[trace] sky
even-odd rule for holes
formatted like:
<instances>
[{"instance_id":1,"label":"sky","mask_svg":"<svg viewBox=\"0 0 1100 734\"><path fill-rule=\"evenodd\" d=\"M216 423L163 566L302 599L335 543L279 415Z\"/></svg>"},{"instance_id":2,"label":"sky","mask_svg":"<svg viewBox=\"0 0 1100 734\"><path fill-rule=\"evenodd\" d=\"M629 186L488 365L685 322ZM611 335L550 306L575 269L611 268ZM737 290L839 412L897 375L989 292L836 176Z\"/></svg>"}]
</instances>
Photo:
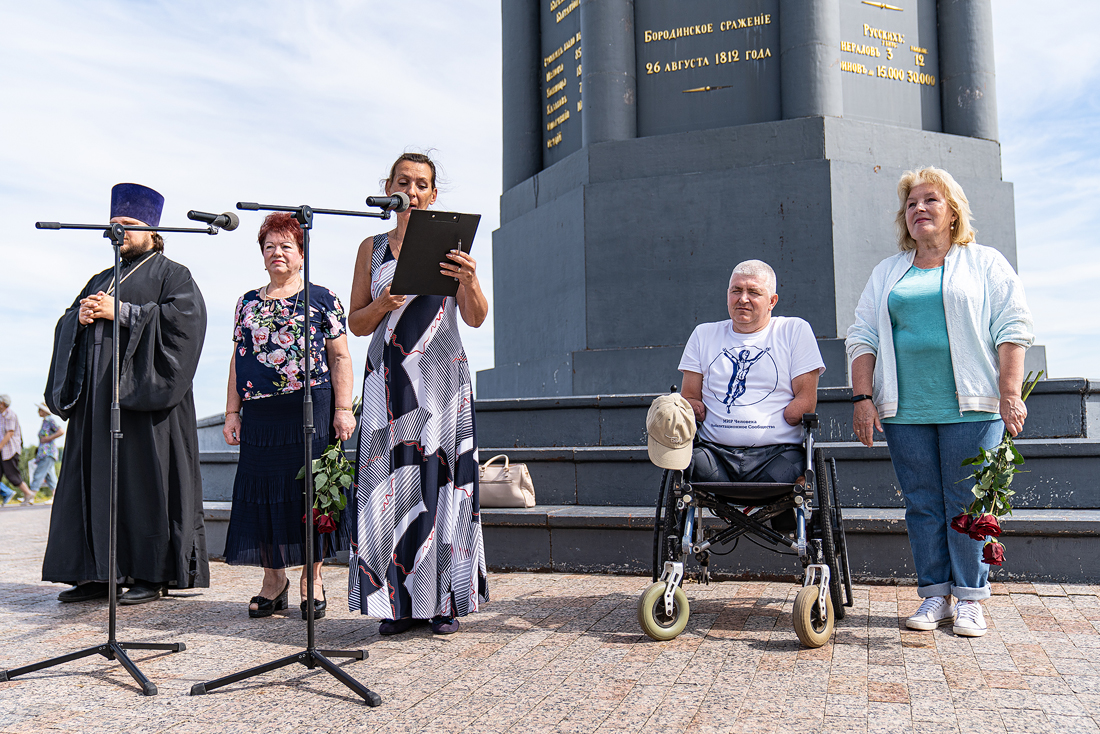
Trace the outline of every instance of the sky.
<instances>
[{"instance_id":1,"label":"sky","mask_svg":"<svg viewBox=\"0 0 1100 734\"><path fill-rule=\"evenodd\" d=\"M403 151L431 152L441 166L439 209L482 214L473 252L481 281L492 305L491 232L498 227L501 186L501 53L499 0L422 0L409 4L350 0L122 1L0 0L5 37L0 50L0 217L7 225L0 236L0 341L7 356L0 367L0 392L8 393L28 435L38 426L33 403L41 400L56 321L91 275L111 265L111 246L96 233L34 230L34 221L104 222L112 184L133 180L154 187L167 198L161 224L187 227L186 210L226 211L238 201L362 210L364 197L379 193L390 164ZM1053 12L1034 12L1034 2L993 0L1002 176L1015 186L1018 265L1052 377L1100 377L1100 205L1100 1L1066 0ZM238 231L209 235L168 234L166 254L189 268L206 296L209 326L194 389L199 417L224 411L235 298L267 281L255 236L263 214L243 211ZM334 289L346 302L359 241L389 227L380 221L318 216L311 237L311 280ZM472 372L493 367L493 311L480 329L461 328ZM359 385L368 339L351 338L350 345Z\"/></svg>"}]
</instances>

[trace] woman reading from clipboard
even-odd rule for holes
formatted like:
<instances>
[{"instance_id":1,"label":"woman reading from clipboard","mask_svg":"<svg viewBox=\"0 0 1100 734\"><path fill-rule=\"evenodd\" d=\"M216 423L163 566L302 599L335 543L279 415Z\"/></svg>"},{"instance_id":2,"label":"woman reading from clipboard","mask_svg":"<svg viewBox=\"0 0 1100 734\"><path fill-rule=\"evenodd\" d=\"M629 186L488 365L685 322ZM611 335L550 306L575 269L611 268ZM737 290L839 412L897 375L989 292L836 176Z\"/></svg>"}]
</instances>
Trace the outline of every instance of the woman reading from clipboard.
<instances>
[{"instance_id":1,"label":"woman reading from clipboard","mask_svg":"<svg viewBox=\"0 0 1100 734\"><path fill-rule=\"evenodd\" d=\"M470 373L458 330L456 311L469 326L479 327L487 317L488 305L477 278L475 260L460 250L451 251L440 265L441 273L459 280L457 296L394 296L389 291L412 209L427 209L437 198L435 163L425 155L405 153L395 161L385 182L385 194L405 193L410 199L410 210L397 214L394 230L365 239L359 247L347 324L354 335L372 334L365 372L354 498L349 504L354 519L349 580L349 609L383 620L378 631L385 636L402 633L420 621L429 621L435 634L451 634L459 630L458 618L476 610L489 597L477 491L478 463Z\"/></svg>"}]
</instances>

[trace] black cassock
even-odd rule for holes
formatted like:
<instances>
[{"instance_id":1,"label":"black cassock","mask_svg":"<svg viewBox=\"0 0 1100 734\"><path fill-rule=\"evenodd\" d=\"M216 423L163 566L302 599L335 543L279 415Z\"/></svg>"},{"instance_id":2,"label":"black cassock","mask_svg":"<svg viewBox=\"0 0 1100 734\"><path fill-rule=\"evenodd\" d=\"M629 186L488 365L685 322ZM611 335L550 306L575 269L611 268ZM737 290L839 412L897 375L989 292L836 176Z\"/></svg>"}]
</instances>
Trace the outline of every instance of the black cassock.
<instances>
[{"instance_id":1,"label":"black cassock","mask_svg":"<svg viewBox=\"0 0 1100 734\"><path fill-rule=\"evenodd\" d=\"M205 337L206 311L204 300L188 269L158 253L148 252L123 263L116 313L120 327L120 394L122 439L120 443L117 562L120 576L158 583L172 583L180 588L209 586L209 569L205 538L197 431L192 384ZM69 420L65 451L52 510L48 543L43 563L43 580L74 584L81 581L109 579L110 406L112 399L112 323L101 318L87 326L78 323L79 299L109 289L113 279L113 268L95 275L56 325L53 357L44 399L53 412Z\"/></svg>"}]
</instances>

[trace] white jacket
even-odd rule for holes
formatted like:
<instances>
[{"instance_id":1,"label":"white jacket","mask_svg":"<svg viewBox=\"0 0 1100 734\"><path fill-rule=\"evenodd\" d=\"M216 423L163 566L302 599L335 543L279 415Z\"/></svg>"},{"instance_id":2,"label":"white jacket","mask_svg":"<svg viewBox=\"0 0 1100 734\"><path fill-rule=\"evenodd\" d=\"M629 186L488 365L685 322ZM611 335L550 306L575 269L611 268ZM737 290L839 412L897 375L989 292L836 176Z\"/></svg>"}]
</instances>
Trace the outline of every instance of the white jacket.
<instances>
[{"instance_id":1,"label":"white jacket","mask_svg":"<svg viewBox=\"0 0 1100 734\"><path fill-rule=\"evenodd\" d=\"M943 298L950 351L960 411L980 411L994 413L999 412L998 361L997 346L1011 342L1027 348L1034 342L1032 319L1019 277L1001 253L992 248L976 244L966 246L952 245L945 258L943 280ZM876 355L873 400L881 418L895 417L898 407L898 392L894 346L888 299L891 290L912 266L916 251L907 251L888 258L876 265L860 298L855 315L855 322L847 331L846 347L849 364L864 353Z\"/></svg>"}]
</instances>

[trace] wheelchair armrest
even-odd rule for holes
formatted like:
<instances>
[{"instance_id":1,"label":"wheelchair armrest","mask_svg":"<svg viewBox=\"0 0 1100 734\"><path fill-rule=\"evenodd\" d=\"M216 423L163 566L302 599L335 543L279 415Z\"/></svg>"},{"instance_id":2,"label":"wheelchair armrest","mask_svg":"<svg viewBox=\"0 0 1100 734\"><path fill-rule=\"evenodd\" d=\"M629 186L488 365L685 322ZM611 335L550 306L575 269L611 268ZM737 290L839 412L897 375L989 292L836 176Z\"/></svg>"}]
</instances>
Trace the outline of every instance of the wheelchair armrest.
<instances>
[{"instance_id":1,"label":"wheelchair armrest","mask_svg":"<svg viewBox=\"0 0 1100 734\"><path fill-rule=\"evenodd\" d=\"M808 430L812 430L817 428L819 424L819 418L817 413L805 413L802 417L802 425Z\"/></svg>"}]
</instances>

